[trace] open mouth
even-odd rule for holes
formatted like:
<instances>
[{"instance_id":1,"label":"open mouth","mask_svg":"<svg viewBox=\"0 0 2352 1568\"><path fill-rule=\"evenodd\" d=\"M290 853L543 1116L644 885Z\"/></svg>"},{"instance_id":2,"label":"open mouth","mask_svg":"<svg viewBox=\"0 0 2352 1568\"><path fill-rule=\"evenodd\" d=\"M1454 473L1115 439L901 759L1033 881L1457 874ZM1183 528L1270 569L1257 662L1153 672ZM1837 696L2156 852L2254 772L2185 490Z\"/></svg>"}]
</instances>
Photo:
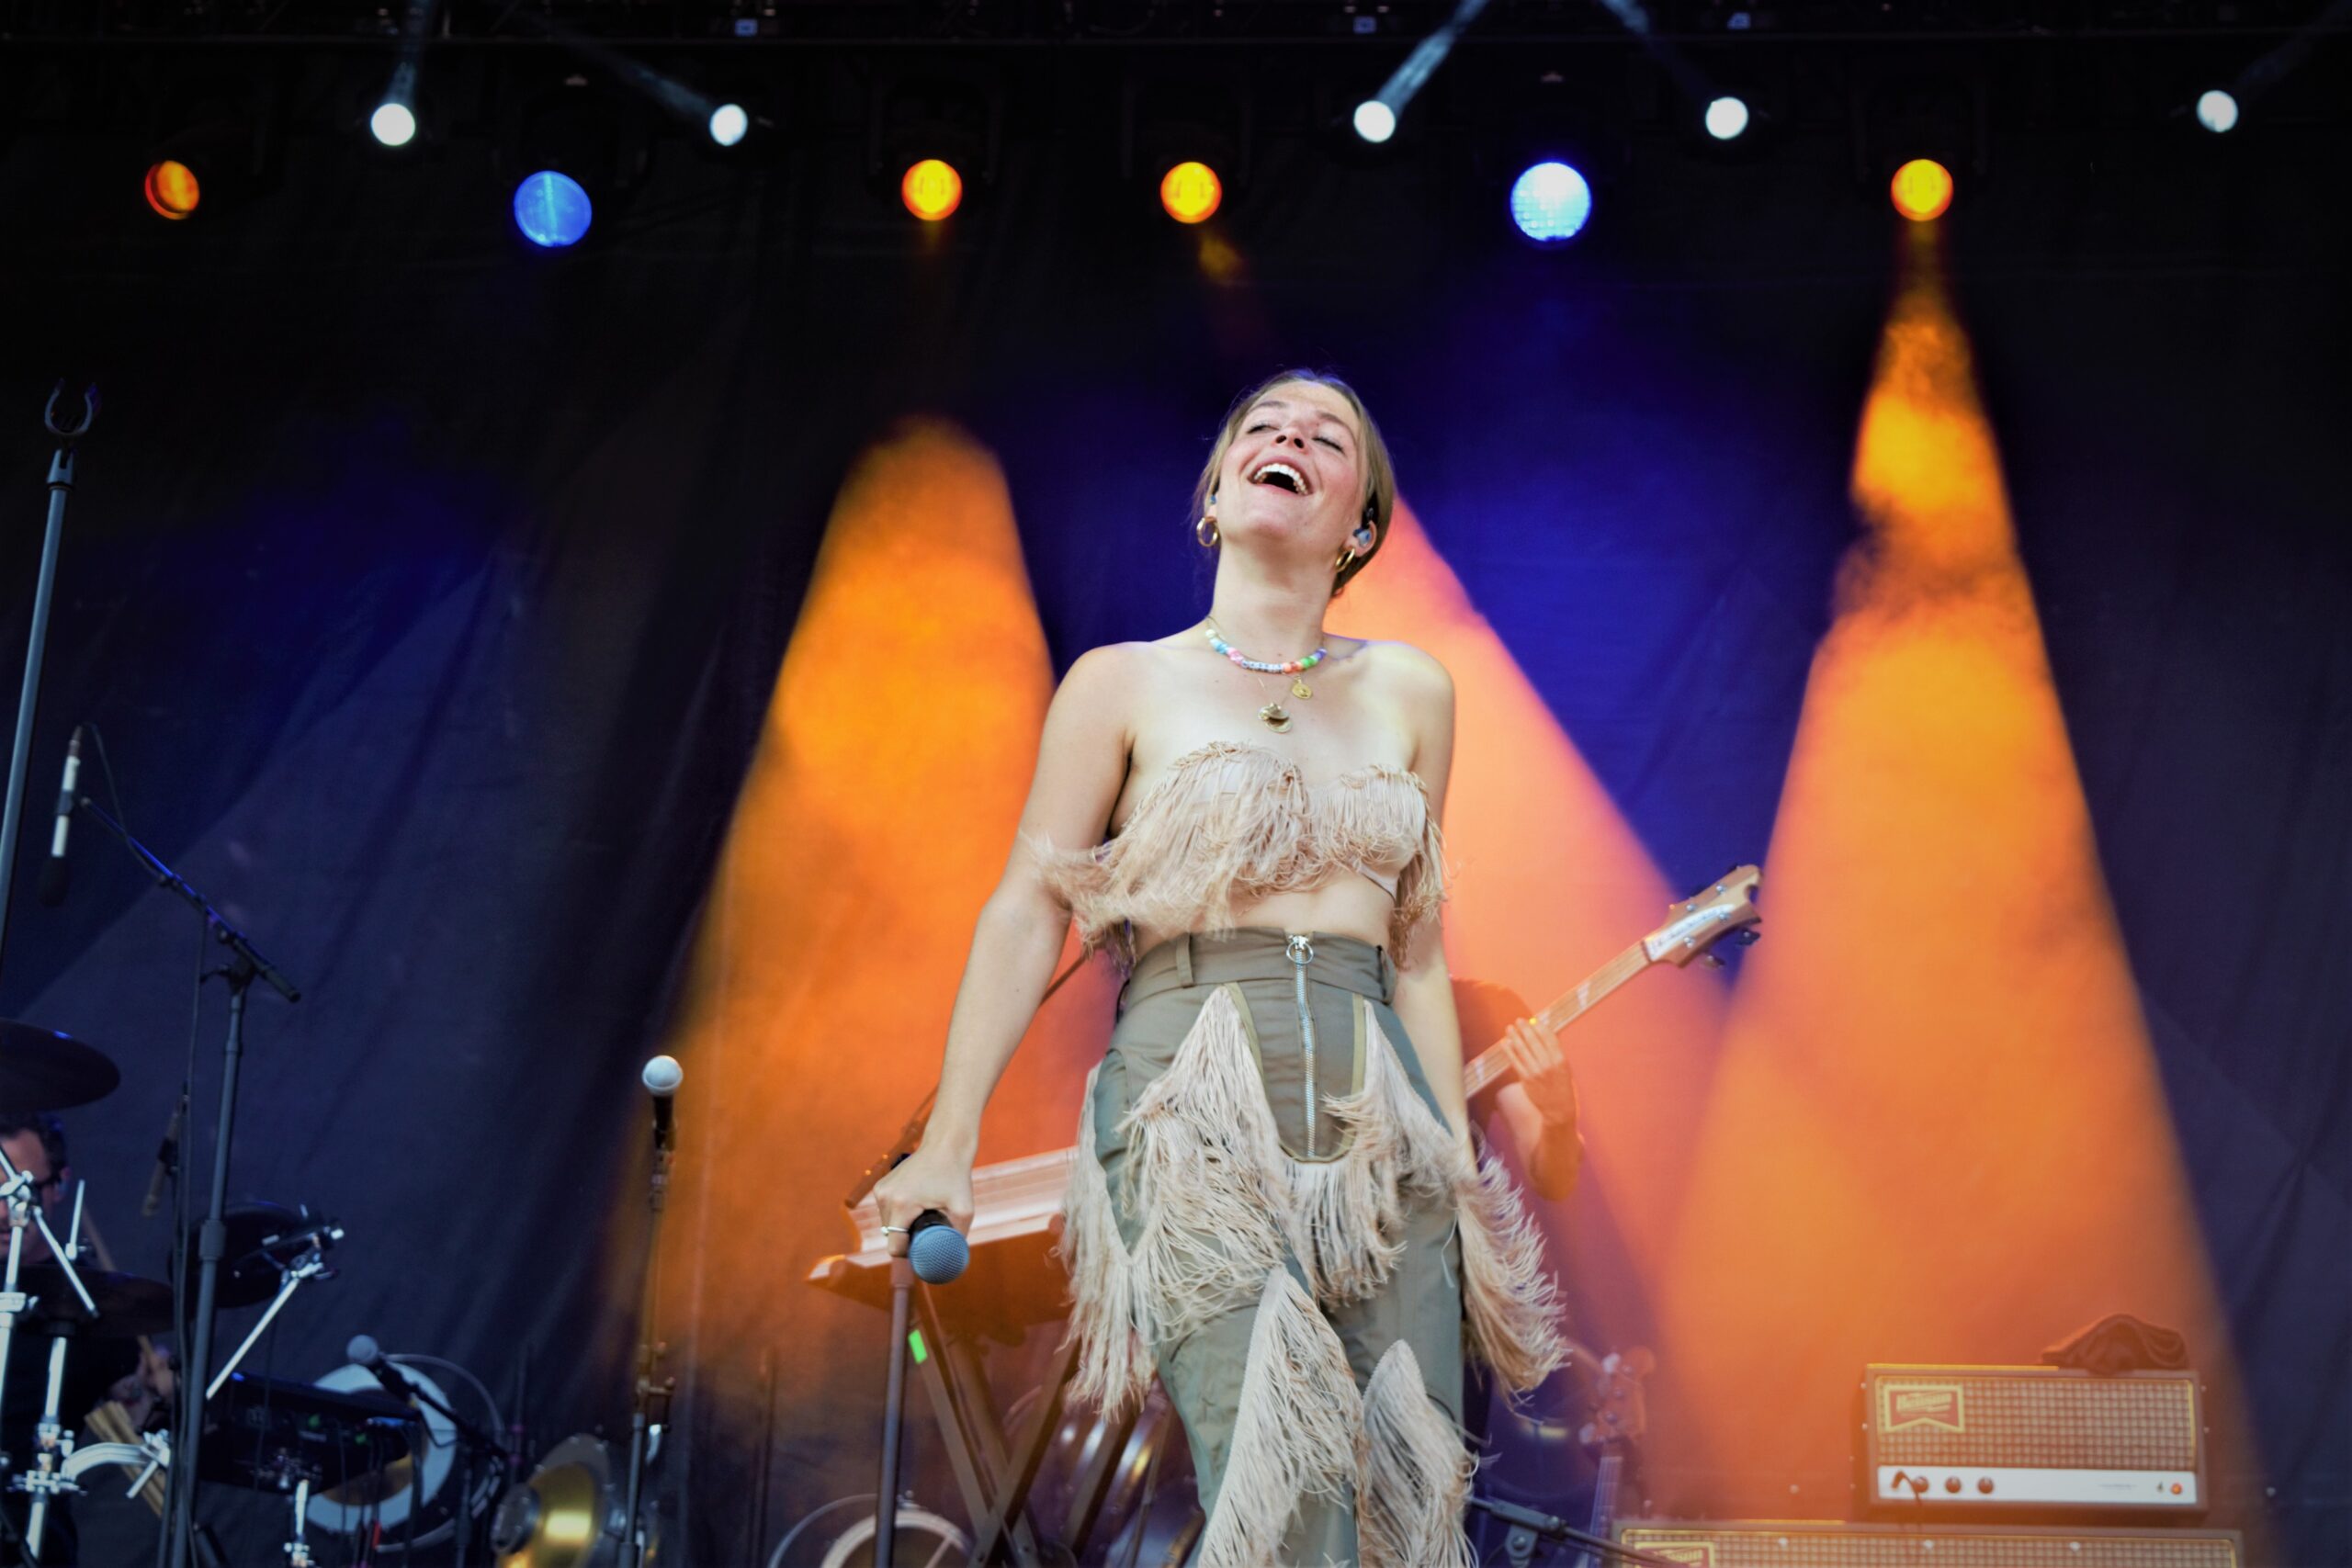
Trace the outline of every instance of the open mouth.
<instances>
[{"instance_id":1,"label":"open mouth","mask_svg":"<svg viewBox=\"0 0 2352 1568\"><path fill-rule=\"evenodd\" d=\"M1272 461L1261 466L1250 477L1251 483L1276 486L1297 495L1306 495L1308 488L1303 473L1283 461Z\"/></svg>"}]
</instances>

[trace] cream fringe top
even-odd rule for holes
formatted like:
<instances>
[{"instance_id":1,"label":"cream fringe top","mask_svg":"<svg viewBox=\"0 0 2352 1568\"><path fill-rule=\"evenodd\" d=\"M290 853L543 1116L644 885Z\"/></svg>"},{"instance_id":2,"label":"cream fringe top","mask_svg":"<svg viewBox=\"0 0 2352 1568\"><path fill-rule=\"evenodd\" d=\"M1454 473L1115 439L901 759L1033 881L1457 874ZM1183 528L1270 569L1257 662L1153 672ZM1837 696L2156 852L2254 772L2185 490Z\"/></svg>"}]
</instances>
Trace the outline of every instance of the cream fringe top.
<instances>
[{"instance_id":1,"label":"cream fringe top","mask_svg":"<svg viewBox=\"0 0 2352 1568\"><path fill-rule=\"evenodd\" d=\"M1295 765L1266 747L1219 741L1204 745L1179 758L1143 797L1118 835L1088 852L1038 847L1044 884L1072 910L1089 952L1107 947L1132 963L1134 930L1167 934L1232 930L1237 910L1270 895L1315 889L1336 874L1362 873L1385 886L1395 876L1395 903L1388 944L1393 960L1405 963L1413 931L1445 898L1442 840L1420 778L1408 770L1375 763L1319 784L1307 784Z\"/></svg>"}]
</instances>

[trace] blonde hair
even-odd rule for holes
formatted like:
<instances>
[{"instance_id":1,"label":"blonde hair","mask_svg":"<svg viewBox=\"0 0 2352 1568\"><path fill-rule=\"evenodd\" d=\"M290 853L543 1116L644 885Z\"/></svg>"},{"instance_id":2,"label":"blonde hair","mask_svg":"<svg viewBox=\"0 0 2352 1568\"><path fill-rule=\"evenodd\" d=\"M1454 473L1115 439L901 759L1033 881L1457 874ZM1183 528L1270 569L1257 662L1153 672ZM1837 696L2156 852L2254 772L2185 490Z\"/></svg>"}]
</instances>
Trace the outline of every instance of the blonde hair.
<instances>
[{"instance_id":1,"label":"blonde hair","mask_svg":"<svg viewBox=\"0 0 2352 1568\"><path fill-rule=\"evenodd\" d=\"M1275 388L1295 382L1325 387L1343 398L1358 420L1365 481L1361 520L1371 524L1375 534L1372 547L1336 571L1333 591L1335 596L1366 566L1386 540L1396 496L1395 474L1388 448L1361 396L1346 382L1332 375L1309 369L1291 369L1275 374L1243 393L1231 405L1194 487L1193 516L1203 517L1216 491L1222 464L1249 412Z\"/></svg>"}]
</instances>

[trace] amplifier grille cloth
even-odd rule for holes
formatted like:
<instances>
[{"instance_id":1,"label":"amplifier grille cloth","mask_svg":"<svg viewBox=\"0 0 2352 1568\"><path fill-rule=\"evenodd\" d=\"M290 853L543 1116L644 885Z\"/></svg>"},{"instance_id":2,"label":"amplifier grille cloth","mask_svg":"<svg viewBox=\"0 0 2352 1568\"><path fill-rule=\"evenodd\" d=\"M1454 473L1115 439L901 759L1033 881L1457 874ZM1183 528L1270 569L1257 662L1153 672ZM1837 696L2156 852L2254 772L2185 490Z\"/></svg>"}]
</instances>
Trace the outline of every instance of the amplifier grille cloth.
<instances>
[{"instance_id":1,"label":"amplifier grille cloth","mask_svg":"<svg viewBox=\"0 0 2352 1568\"><path fill-rule=\"evenodd\" d=\"M1875 1410L1886 1412L1890 1395L1906 1390L1961 1389L1966 1429L1956 1433L1931 1422L1891 1431L1882 1414L1871 1455L1882 1465L1996 1463L2005 1466L2190 1471L2196 1468L2198 1432L2192 1384L2188 1378L2091 1380L2027 1376L1877 1376Z\"/></svg>"},{"instance_id":2,"label":"amplifier grille cloth","mask_svg":"<svg viewBox=\"0 0 2352 1568\"><path fill-rule=\"evenodd\" d=\"M1693 1531L1657 1527L1624 1527L1621 1541L1696 1568L2239 1568L2234 1541L2225 1538L2140 1534L2122 1536L2067 1532L1978 1534L1928 1530L1871 1534L1804 1530Z\"/></svg>"}]
</instances>

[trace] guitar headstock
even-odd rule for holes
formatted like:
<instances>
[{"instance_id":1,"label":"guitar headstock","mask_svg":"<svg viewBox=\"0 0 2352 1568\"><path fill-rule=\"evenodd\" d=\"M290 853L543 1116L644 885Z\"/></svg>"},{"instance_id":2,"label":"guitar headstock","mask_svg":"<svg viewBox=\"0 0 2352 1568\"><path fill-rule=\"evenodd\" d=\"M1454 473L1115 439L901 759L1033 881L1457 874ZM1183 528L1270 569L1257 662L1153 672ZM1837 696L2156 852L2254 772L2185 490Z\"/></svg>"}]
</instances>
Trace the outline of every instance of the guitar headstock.
<instances>
[{"instance_id":1,"label":"guitar headstock","mask_svg":"<svg viewBox=\"0 0 2352 1568\"><path fill-rule=\"evenodd\" d=\"M1656 1368L1655 1357L1649 1349L1641 1347L1611 1354L1599 1361L1590 1387L1591 1416L1578 1430L1578 1440L1589 1448L1612 1449L1618 1445L1639 1442L1645 1431L1645 1380Z\"/></svg>"},{"instance_id":2,"label":"guitar headstock","mask_svg":"<svg viewBox=\"0 0 2352 1568\"><path fill-rule=\"evenodd\" d=\"M1686 966L1692 959L1703 957L1712 964L1721 964L1708 950L1722 938L1736 936L1745 943L1756 941L1762 916L1753 901L1762 880L1759 867L1741 864L1684 901L1670 905L1668 920L1644 939L1643 945L1650 959Z\"/></svg>"}]
</instances>

